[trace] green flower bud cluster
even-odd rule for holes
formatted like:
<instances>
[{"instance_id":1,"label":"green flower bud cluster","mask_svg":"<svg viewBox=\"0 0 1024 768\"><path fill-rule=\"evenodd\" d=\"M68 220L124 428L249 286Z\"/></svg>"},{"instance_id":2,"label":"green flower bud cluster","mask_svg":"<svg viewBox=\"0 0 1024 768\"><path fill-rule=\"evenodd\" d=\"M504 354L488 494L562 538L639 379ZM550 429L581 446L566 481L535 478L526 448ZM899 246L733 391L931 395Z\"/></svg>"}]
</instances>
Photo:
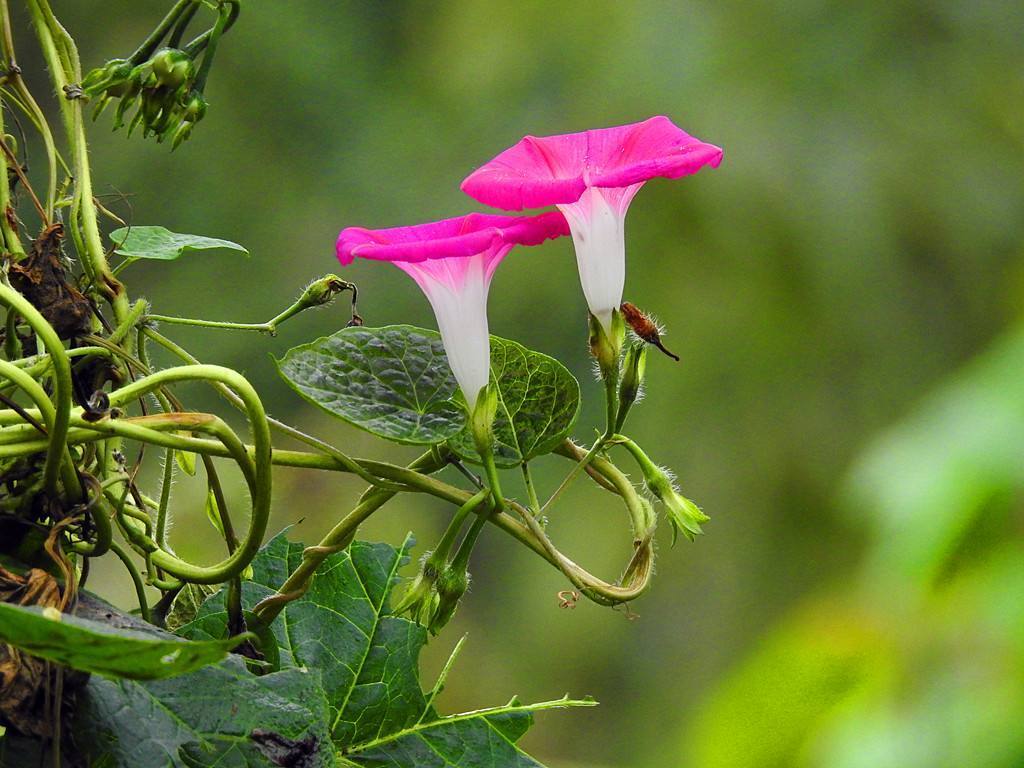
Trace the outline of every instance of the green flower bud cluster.
<instances>
[{"instance_id":1,"label":"green flower bud cluster","mask_svg":"<svg viewBox=\"0 0 1024 768\"><path fill-rule=\"evenodd\" d=\"M112 101L119 100L115 113L114 131L124 125L131 110L137 106L137 110L128 123L128 136L140 127L144 137L155 136L159 143L169 139L173 150L191 136L195 126L206 115L207 105L203 92L218 40L232 25L238 14L238 0L219 0L218 19L213 27L186 45L180 45L180 39L200 4L197 0L192 3L180 2L130 58L112 60L86 74L80 86L85 98L96 99L92 119L97 119ZM160 45L169 34L166 45Z\"/></svg>"},{"instance_id":2,"label":"green flower bud cluster","mask_svg":"<svg viewBox=\"0 0 1024 768\"><path fill-rule=\"evenodd\" d=\"M114 131L123 126L128 112L138 104L138 109L128 124L128 136L141 127L144 138L153 135L159 143L169 139L174 149L190 136L194 127L206 113L207 105L201 91L196 88L196 68L193 60L184 50L165 48L158 51L147 61L133 68L126 60L114 60L88 74L82 82L84 95L97 98L93 112L93 119L97 118L114 99L120 100L115 113Z\"/></svg>"},{"instance_id":3,"label":"green flower bud cluster","mask_svg":"<svg viewBox=\"0 0 1024 768\"><path fill-rule=\"evenodd\" d=\"M469 588L469 576L464 563L446 563L443 558L438 558L432 553L428 553L424 560L421 570L394 609L396 615L405 614L435 635L448 623L453 616L461 599Z\"/></svg>"}]
</instances>

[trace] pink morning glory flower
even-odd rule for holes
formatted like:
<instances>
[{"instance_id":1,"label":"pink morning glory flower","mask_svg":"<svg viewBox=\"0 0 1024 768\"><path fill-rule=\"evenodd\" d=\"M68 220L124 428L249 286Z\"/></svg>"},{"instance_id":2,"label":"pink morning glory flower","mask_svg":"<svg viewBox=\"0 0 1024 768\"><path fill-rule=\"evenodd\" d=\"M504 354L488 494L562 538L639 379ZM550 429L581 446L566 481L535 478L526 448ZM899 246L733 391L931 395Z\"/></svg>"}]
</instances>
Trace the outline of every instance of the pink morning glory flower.
<instances>
[{"instance_id":1,"label":"pink morning glory flower","mask_svg":"<svg viewBox=\"0 0 1024 768\"><path fill-rule=\"evenodd\" d=\"M609 331L613 312L621 305L625 276L624 220L630 201L646 180L656 177L676 178L694 173L704 166L718 167L723 154L720 148L691 137L662 115L639 123L548 137L526 137L469 175L462 184L462 190L480 202L510 211L555 204L565 216L571 229L582 287L591 312Z\"/></svg>"},{"instance_id":2,"label":"pink morning glory flower","mask_svg":"<svg viewBox=\"0 0 1024 768\"><path fill-rule=\"evenodd\" d=\"M569 234L568 226L561 214L553 212L536 216L514 216L474 214L419 225L374 230L352 227L341 230L336 245L338 259L345 266L358 257L392 262L411 276L425 293L434 311L449 363L472 413L482 388L487 387L490 367L489 334L486 306L490 283L497 266L515 245L537 245L547 239Z\"/></svg>"}]
</instances>

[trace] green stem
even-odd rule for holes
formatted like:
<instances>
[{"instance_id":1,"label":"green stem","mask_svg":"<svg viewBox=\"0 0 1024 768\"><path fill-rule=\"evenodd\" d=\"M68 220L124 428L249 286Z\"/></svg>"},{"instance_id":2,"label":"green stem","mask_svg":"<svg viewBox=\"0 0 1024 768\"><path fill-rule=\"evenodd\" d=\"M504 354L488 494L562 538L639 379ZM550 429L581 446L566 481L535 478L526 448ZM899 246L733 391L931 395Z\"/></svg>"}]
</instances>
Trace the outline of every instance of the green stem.
<instances>
[{"instance_id":1,"label":"green stem","mask_svg":"<svg viewBox=\"0 0 1024 768\"><path fill-rule=\"evenodd\" d=\"M145 311L148 307L148 303L144 299L140 299L133 305L114 331L107 337L106 342L111 345L120 345L129 335L139 322Z\"/></svg>"},{"instance_id":2,"label":"green stem","mask_svg":"<svg viewBox=\"0 0 1024 768\"><path fill-rule=\"evenodd\" d=\"M487 450L482 452L482 457L484 464L486 474L493 498L496 512L505 509L506 503L501 490L499 477L494 460L493 450Z\"/></svg>"},{"instance_id":3,"label":"green stem","mask_svg":"<svg viewBox=\"0 0 1024 768\"><path fill-rule=\"evenodd\" d=\"M618 413L618 375L605 377L604 381L605 387L606 411L606 429L601 441L606 441L615 433Z\"/></svg>"},{"instance_id":4,"label":"green stem","mask_svg":"<svg viewBox=\"0 0 1024 768\"><path fill-rule=\"evenodd\" d=\"M231 330L254 331L272 334L276 331L272 323L239 323L224 321L217 321L169 316L157 314L149 314L145 316L145 321L155 321L163 323Z\"/></svg>"},{"instance_id":5,"label":"green stem","mask_svg":"<svg viewBox=\"0 0 1024 768\"><path fill-rule=\"evenodd\" d=\"M42 49L47 62L58 99L71 153L75 180L70 217L71 230L77 246L81 247L80 257L86 273L113 308L116 321L122 323L129 311L128 299L123 286L110 271L100 235L93 193L81 98L73 98L71 85L81 81L81 70L77 51L74 42L54 16L47 0L27 0L30 13Z\"/></svg>"},{"instance_id":6,"label":"green stem","mask_svg":"<svg viewBox=\"0 0 1024 768\"><path fill-rule=\"evenodd\" d=\"M62 343L56 332L34 306L19 293L8 286L0 284L0 302L25 319L42 342L50 356L54 369L54 411L43 481L52 494L58 494L57 481L66 450L66 441L70 418L72 387L70 364ZM75 502L81 498L81 489L72 466L70 473L65 474L66 491ZM73 483L70 475L74 475Z\"/></svg>"},{"instance_id":7,"label":"green stem","mask_svg":"<svg viewBox=\"0 0 1024 768\"><path fill-rule=\"evenodd\" d=\"M221 0L217 19L214 26L210 31L203 57L194 82L194 90L202 93L211 68L218 43L222 35L234 22L241 7L237 0Z\"/></svg>"},{"instance_id":8,"label":"green stem","mask_svg":"<svg viewBox=\"0 0 1024 768\"><path fill-rule=\"evenodd\" d=\"M41 109L24 82L16 59L10 14L7 0L0 0L0 25L2 25L2 49L9 67L8 80L20 98L18 102L41 135L48 164L48 184L44 210L47 221L53 220L57 190L57 165L58 155L52 133Z\"/></svg>"},{"instance_id":9,"label":"green stem","mask_svg":"<svg viewBox=\"0 0 1024 768\"><path fill-rule=\"evenodd\" d=\"M525 485L527 492L531 510L536 514L540 514L541 509L530 469L528 463L524 462L521 467Z\"/></svg>"},{"instance_id":10,"label":"green stem","mask_svg":"<svg viewBox=\"0 0 1024 768\"><path fill-rule=\"evenodd\" d=\"M393 491L375 489L364 497L362 502L326 534L318 545L304 550L302 561L282 585L276 594L261 601L252 611L262 627L268 627L288 603L304 595L317 568L328 556L348 546L360 525L371 515L396 495ZM444 462L438 462L432 451L428 451L411 464L408 469L415 474L436 471L444 466Z\"/></svg>"},{"instance_id":11,"label":"green stem","mask_svg":"<svg viewBox=\"0 0 1024 768\"><path fill-rule=\"evenodd\" d=\"M360 464L329 444L275 419L268 417L268 422L272 428L297 440L313 447L327 454L345 467L347 471L354 473L369 484L380 487L386 484L368 472ZM183 361L193 365L198 365L200 361L174 342L154 330L146 328L145 334ZM242 404L238 397L225 387L217 386L218 392L230 403L238 408L242 408Z\"/></svg>"},{"instance_id":12,"label":"green stem","mask_svg":"<svg viewBox=\"0 0 1024 768\"><path fill-rule=\"evenodd\" d=\"M541 508L541 513L544 514L549 511L557 500L579 475L583 470L587 469L593 460L597 455L605 446L606 437L602 435L594 444L586 454L570 471L558 487Z\"/></svg>"},{"instance_id":13,"label":"green stem","mask_svg":"<svg viewBox=\"0 0 1024 768\"><path fill-rule=\"evenodd\" d=\"M145 584L138 570L127 551L115 542L110 544L110 549L121 561L129 573L135 589L142 619L148 622L152 621L147 598L145 592Z\"/></svg>"},{"instance_id":14,"label":"green stem","mask_svg":"<svg viewBox=\"0 0 1024 768\"><path fill-rule=\"evenodd\" d=\"M254 445L251 471L247 452L244 459L236 457L250 486L252 497L252 511L250 524L246 536L234 553L217 565L208 567L194 566L161 550L153 554L154 563L176 577L199 583L220 583L240 573L252 560L259 548L269 519L271 495L271 463L272 451L269 427L262 404L256 392L245 378L233 370L214 365L196 365L165 369L123 387L110 394L111 405L132 401L168 384L191 380L202 380L222 384L232 389L242 402L248 417ZM215 422L212 418L189 428L198 431ZM237 453L237 447L229 446L232 453ZM104 427L103 421L93 427Z\"/></svg>"},{"instance_id":15,"label":"green stem","mask_svg":"<svg viewBox=\"0 0 1024 768\"><path fill-rule=\"evenodd\" d=\"M474 519L466 535L461 542L451 564L451 569L458 573L466 571L468 567L471 553L481 532L488 522L487 515L483 513L479 513Z\"/></svg>"},{"instance_id":16,"label":"green stem","mask_svg":"<svg viewBox=\"0 0 1024 768\"><path fill-rule=\"evenodd\" d=\"M165 454L160 497L157 511L156 524L156 542L162 549L169 550L167 539L169 512L169 507L174 471L174 449L168 449Z\"/></svg>"},{"instance_id":17,"label":"green stem","mask_svg":"<svg viewBox=\"0 0 1024 768\"><path fill-rule=\"evenodd\" d=\"M7 155L4 151L0 156L0 235L3 241L3 251L11 254L14 261L18 261L25 257L25 252L13 223L14 220L10 186L8 182L8 164ZM0 139L4 132L3 111L0 107Z\"/></svg>"},{"instance_id":18,"label":"green stem","mask_svg":"<svg viewBox=\"0 0 1024 768\"><path fill-rule=\"evenodd\" d=\"M430 559L439 570L447 562L450 551L468 515L473 512L480 503L490 495L490 489L482 489L458 508L434 550ZM483 519L486 523L486 518L476 518Z\"/></svg>"},{"instance_id":19,"label":"green stem","mask_svg":"<svg viewBox=\"0 0 1024 768\"><path fill-rule=\"evenodd\" d=\"M178 0L164 18L129 58L128 62L135 67L148 59L182 14L188 8L193 14L195 9L189 9L189 6L198 6L200 0Z\"/></svg>"}]
</instances>

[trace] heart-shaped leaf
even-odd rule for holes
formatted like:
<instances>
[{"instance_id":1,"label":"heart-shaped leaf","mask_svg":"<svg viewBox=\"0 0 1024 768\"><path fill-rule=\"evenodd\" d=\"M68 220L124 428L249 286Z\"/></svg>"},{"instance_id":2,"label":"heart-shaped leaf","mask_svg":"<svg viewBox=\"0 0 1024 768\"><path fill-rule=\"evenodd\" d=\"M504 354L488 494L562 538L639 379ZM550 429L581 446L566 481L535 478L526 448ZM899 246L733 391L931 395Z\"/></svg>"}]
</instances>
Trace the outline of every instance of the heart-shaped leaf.
<instances>
[{"instance_id":1,"label":"heart-shaped leaf","mask_svg":"<svg viewBox=\"0 0 1024 768\"><path fill-rule=\"evenodd\" d=\"M248 250L239 244L226 240L195 235L174 233L161 226L133 226L113 230L109 236L114 245L114 252L121 256L131 259L175 260L190 251L220 249L230 250L249 256Z\"/></svg>"},{"instance_id":2,"label":"heart-shaped leaf","mask_svg":"<svg viewBox=\"0 0 1024 768\"><path fill-rule=\"evenodd\" d=\"M439 333L403 325L380 328L352 327L289 351L277 364L281 374L302 396L336 416L383 437L403 443L434 444L448 440L454 451L470 461L479 461L466 420L460 392L449 367ZM498 388L499 406L495 424L495 461L501 466L515 466L554 449L568 433L576 419L580 402L579 385L571 373L554 358L530 350L515 342L491 336L491 380Z\"/></svg>"},{"instance_id":3,"label":"heart-shaped leaf","mask_svg":"<svg viewBox=\"0 0 1024 768\"><path fill-rule=\"evenodd\" d=\"M494 425L495 445L495 461L498 466L513 467L554 450L568 434L577 417L580 403L579 383L560 362L546 355L532 351L515 342L491 336L491 381L497 385L499 403ZM481 462L468 427L448 441L453 450L468 461Z\"/></svg>"},{"instance_id":4,"label":"heart-shaped leaf","mask_svg":"<svg viewBox=\"0 0 1024 768\"><path fill-rule=\"evenodd\" d=\"M458 433L466 422L464 410L450 399L457 385L449 367L438 333L407 326L390 326L382 328L348 327L335 334L289 350L277 364L279 372L300 395L337 417L387 439L406 444L437 444Z\"/></svg>"}]
</instances>

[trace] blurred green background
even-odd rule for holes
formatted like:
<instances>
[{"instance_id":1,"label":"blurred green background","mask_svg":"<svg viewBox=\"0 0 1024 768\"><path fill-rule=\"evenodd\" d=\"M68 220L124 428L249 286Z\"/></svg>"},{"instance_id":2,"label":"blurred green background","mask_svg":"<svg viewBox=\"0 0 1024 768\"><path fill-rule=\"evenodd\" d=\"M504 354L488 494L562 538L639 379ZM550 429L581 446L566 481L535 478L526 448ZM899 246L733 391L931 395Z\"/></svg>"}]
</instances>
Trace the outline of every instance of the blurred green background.
<instances>
[{"instance_id":1,"label":"blurred green background","mask_svg":"<svg viewBox=\"0 0 1024 768\"><path fill-rule=\"evenodd\" d=\"M523 743L544 761L560 767L1017 766L1024 764L1024 333L1019 307L1024 296L1024 14L1013 2L825 2L365 2L250 2L220 51L207 93L211 110L180 151L111 133L109 114L91 128L95 179L106 204L133 222L236 240L252 249L251 259L206 253L172 264L135 265L124 274L134 295L146 295L162 313L244 321L264 321L289 304L309 279L337 269L332 242L342 226L394 226L481 210L457 189L466 173L524 135L568 132L667 114L688 132L726 148L722 167L679 181L651 181L636 198L629 216L627 298L659 316L682 363L651 357L648 392L630 431L712 517L704 538L669 549L666 529L653 591L634 606L636 618L586 604L559 610L555 593L567 585L541 560L492 531L473 556L474 588L449 629L431 643L424 665L435 671L462 632L470 637L442 703L447 711L571 693L598 697L599 709L545 715ZM561 358L583 381L587 402L576 435L588 440L603 408L585 348L585 309L568 239L514 253L499 270L490 299L492 331ZM167 328L202 358L245 371L274 412L362 456L406 456L307 407L276 377L269 355L337 329L348 317L344 303L290 321L277 337ZM55 4L89 67L129 52L170 5L166 0L77 0ZM630 549L624 515L582 484L552 517L552 534L571 556L613 578ZM350 506L360 486L342 476L280 470L274 525L310 543ZM434 324L427 302L406 275L386 265L360 263L341 273L358 283L367 324ZM361 535L397 543L410 528L427 548L441 532L447 512L431 500L412 498L378 513ZM184 553L212 558L220 553L202 510L202 490L183 482L174 543ZM114 562L94 573L92 586L126 604L131 596ZM538 468L541 487L551 491L566 468L554 459ZM194 402L224 409L197 390Z\"/></svg>"}]
</instances>

